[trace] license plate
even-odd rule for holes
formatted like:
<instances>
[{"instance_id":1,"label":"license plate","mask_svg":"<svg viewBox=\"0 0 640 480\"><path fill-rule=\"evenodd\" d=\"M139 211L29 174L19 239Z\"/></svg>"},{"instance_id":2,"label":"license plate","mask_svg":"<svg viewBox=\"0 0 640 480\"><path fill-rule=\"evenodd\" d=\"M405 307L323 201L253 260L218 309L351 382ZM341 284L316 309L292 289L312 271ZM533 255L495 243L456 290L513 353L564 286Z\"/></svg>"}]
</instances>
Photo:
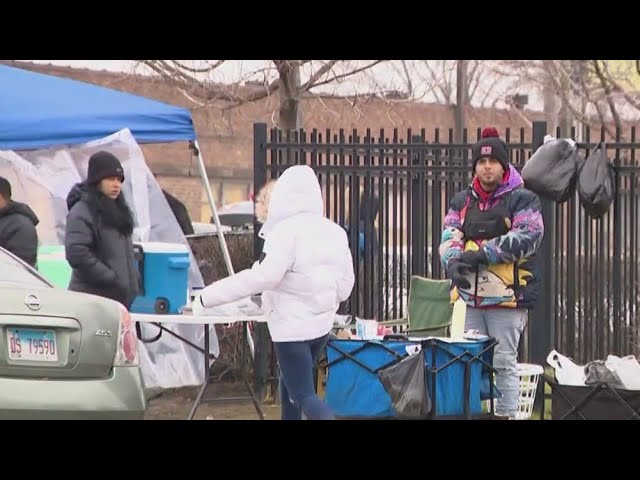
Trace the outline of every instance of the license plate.
<instances>
[{"instance_id":1,"label":"license plate","mask_svg":"<svg viewBox=\"0 0 640 480\"><path fill-rule=\"evenodd\" d=\"M58 362L58 348L55 331L51 330L8 328L8 339L7 343L10 360L23 360L54 362Z\"/></svg>"}]
</instances>

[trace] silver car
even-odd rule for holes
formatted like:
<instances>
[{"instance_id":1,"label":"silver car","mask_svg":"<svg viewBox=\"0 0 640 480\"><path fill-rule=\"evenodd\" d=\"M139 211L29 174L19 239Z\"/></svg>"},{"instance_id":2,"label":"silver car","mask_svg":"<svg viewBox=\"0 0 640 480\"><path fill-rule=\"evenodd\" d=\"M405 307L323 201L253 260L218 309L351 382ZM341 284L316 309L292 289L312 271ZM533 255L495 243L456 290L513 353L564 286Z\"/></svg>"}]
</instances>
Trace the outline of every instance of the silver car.
<instances>
[{"instance_id":1,"label":"silver car","mask_svg":"<svg viewBox=\"0 0 640 480\"><path fill-rule=\"evenodd\" d=\"M7 251L0 247L0 419L142 419L146 408L145 396L138 355L138 345L134 325L126 309L115 301L91 295L55 288L35 270Z\"/></svg>"}]
</instances>

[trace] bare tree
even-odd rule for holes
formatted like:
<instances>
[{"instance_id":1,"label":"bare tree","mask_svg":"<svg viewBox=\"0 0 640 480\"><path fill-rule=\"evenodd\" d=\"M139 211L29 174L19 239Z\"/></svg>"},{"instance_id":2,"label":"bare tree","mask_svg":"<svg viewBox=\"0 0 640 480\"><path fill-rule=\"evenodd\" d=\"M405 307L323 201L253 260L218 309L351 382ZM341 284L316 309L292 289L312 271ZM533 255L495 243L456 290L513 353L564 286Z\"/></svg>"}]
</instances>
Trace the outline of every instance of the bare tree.
<instances>
[{"instance_id":1,"label":"bare tree","mask_svg":"<svg viewBox=\"0 0 640 480\"><path fill-rule=\"evenodd\" d=\"M601 60L546 60L542 61L500 61L494 70L495 74L517 78L521 84L526 83L554 93L559 101L559 122L564 135L568 123L577 123L584 126L593 126L596 122L605 127L608 134L613 137L617 128L622 130L624 118L636 118L640 113L640 92L634 91L631 77L635 74L632 62L613 69L614 62Z\"/></svg>"},{"instance_id":2,"label":"bare tree","mask_svg":"<svg viewBox=\"0 0 640 480\"><path fill-rule=\"evenodd\" d=\"M214 60L186 61L171 60L142 60L137 63L173 83L184 95L197 105L218 107L225 111L247 103L261 100L275 94L280 102L273 122L283 129L295 129L302 125L302 114L301 101L305 96L316 95L321 101L323 96L347 98L356 110L359 99L374 97L382 99L390 104L420 100L428 97L439 103L455 106L463 99L461 108L473 103L479 106L494 106L498 100L495 94L497 83L491 75L491 62L472 60L465 60L462 90L458 86L457 76L459 61L407 60L268 60L245 70L236 67L242 61ZM235 69L234 73L228 74L229 69ZM459 111L457 117L462 118Z\"/></svg>"},{"instance_id":3,"label":"bare tree","mask_svg":"<svg viewBox=\"0 0 640 480\"><path fill-rule=\"evenodd\" d=\"M456 89L457 91L454 117L455 123L455 134L457 143L463 143L463 133L465 126L465 108L468 103L467 97L468 89L467 77L468 71L468 65L466 60L458 60L456 67Z\"/></svg>"},{"instance_id":4,"label":"bare tree","mask_svg":"<svg viewBox=\"0 0 640 480\"><path fill-rule=\"evenodd\" d=\"M177 60L142 60L137 63L145 66L154 73L172 82L186 96L198 105L216 105L223 109L230 109L249 102L254 102L278 93L279 99L279 127L289 130L299 128L302 124L302 111L300 102L304 95L322 87L330 85L338 86L346 80L369 70L385 61L381 60L358 61L338 60L273 60L265 62L264 67L251 69L247 72L240 72L238 76L230 81L216 81L216 74L222 70L223 65L233 62L224 60L181 61ZM367 95L374 93L363 91L356 94Z\"/></svg>"},{"instance_id":5,"label":"bare tree","mask_svg":"<svg viewBox=\"0 0 640 480\"><path fill-rule=\"evenodd\" d=\"M457 76L461 71L458 67L462 61L466 70L465 75L463 75L464 81L462 94L468 104L474 103L481 107L496 105L497 98L493 98L489 104L491 93L499 79L492 75L492 62L473 60L424 60L422 65L421 80L429 84L429 88L432 92L437 102L448 105L456 105L459 90Z\"/></svg>"},{"instance_id":6,"label":"bare tree","mask_svg":"<svg viewBox=\"0 0 640 480\"><path fill-rule=\"evenodd\" d=\"M533 88L545 93L545 105L555 108L557 112L548 112L550 120L556 116L564 131L574 125L604 124L612 136L614 127L620 127L631 114L640 114L640 97L633 87L640 61L626 61L627 69L614 68L614 62L597 60L515 60L511 61L443 60L273 60L253 62L250 68L236 68L241 61L215 60L186 61L174 60L142 60L137 63L170 81L198 106L214 105L225 111L237 106L275 96L279 101L273 116L274 124L284 129L295 129L301 127L303 116L300 100L312 94L321 100L323 96L347 98L357 111L360 98L375 96L390 103L413 101L427 97L438 103L449 105L457 109L457 131L464 126L463 108L468 105L487 107L506 105L528 121L521 99L514 94Z\"/></svg>"}]
</instances>

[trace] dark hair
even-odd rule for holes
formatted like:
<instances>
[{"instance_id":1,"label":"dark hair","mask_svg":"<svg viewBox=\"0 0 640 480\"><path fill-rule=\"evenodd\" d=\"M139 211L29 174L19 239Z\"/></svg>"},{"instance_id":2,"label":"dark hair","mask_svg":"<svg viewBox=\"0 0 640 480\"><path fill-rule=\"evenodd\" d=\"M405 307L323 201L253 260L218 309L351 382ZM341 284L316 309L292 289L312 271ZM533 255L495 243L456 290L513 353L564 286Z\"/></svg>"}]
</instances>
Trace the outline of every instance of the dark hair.
<instances>
[{"instance_id":1,"label":"dark hair","mask_svg":"<svg viewBox=\"0 0 640 480\"><path fill-rule=\"evenodd\" d=\"M5 178L4 177L0 177L0 195L2 195L7 200L11 199L12 193L11 185L9 181Z\"/></svg>"}]
</instances>

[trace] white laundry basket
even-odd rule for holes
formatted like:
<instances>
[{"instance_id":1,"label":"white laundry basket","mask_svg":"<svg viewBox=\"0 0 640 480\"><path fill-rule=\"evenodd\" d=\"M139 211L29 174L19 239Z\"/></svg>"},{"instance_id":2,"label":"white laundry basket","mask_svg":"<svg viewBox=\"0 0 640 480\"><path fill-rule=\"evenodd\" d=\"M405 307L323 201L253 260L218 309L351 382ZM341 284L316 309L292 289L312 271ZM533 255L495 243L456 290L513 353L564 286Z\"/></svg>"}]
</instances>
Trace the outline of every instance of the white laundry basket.
<instances>
[{"instance_id":1,"label":"white laundry basket","mask_svg":"<svg viewBox=\"0 0 640 480\"><path fill-rule=\"evenodd\" d=\"M539 365L519 363L517 366L517 373L520 381L519 390L518 410L516 414L516 420L528 420L531 416L535 399L540 376L544 371L543 367Z\"/></svg>"}]
</instances>

